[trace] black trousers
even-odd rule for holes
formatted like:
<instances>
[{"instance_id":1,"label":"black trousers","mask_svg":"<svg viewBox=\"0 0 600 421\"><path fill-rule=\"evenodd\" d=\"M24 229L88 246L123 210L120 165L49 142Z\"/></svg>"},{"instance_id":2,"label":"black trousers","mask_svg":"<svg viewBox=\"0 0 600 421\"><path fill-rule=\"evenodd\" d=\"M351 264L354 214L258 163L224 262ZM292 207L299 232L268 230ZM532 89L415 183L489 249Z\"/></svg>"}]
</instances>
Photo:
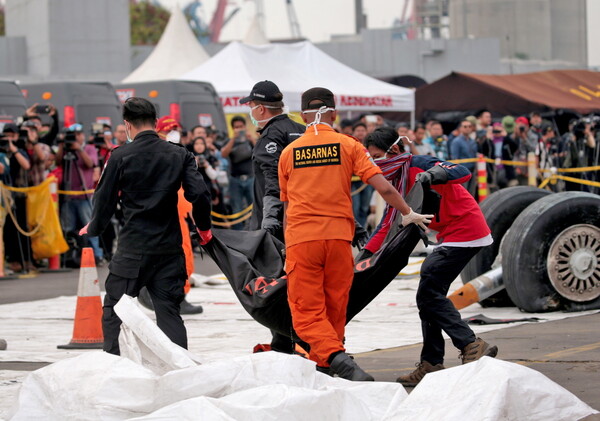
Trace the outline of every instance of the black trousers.
<instances>
[{"instance_id":1,"label":"black trousers","mask_svg":"<svg viewBox=\"0 0 600 421\"><path fill-rule=\"evenodd\" d=\"M185 268L185 259L183 254L169 255L145 255L125 254L117 252L113 257L109 266L110 272L107 278L105 287L106 291L103 308L103 325L104 343L103 350L116 355L120 354L118 339L120 331L121 321L114 311L113 307L124 294L137 297L141 288L146 286L154 305L158 327L176 344L187 349L187 332L180 314L180 304L185 297L184 286L187 276Z\"/></svg>"},{"instance_id":2,"label":"black trousers","mask_svg":"<svg viewBox=\"0 0 600 421\"><path fill-rule=\"evenodd\" d=\"M30 237L22 235L17 229L11 217L7 214L5 221L4 232L5 258L8 263L17 262L21 263L25 262L32 261L33 257L31 246L31 241ZM13 197L14 203L14 214L19 226L26 231L30 230L27 223L27 210L26 197L20 193L16 193Z\"/></svg>"},{"instance_id":3,"label":"black trousers","mask_svg":"<svg viewBox=\"0 0 600 421\"><path fill-rule=\"evenodd\" d=\"M421 361L426 361L434 365L443 363L445 351L443 331L450 337L455 347L461 350L467 345L475 340L476 336L466 322L462 321L461 316L447 296L450 285L473 256L479 251L482 247L452 247L440 246L435 249L425 260L421 268L421 277L417 293L417 304L421 321L423 340L423 347L421 353Z\"/></svg>"}]
</instances>

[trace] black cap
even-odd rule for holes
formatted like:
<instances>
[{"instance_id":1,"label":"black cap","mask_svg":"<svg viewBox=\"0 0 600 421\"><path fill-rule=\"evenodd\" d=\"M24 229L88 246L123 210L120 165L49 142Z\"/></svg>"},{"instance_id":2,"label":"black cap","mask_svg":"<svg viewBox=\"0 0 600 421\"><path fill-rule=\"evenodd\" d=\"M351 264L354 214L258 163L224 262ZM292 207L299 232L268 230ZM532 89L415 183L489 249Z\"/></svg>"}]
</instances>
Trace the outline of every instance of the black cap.
<instances>
[{"instance_id":1,"label":"black cap","mask_svg":"<svg viewBox=\"0 0 600 421\"><path fill-rule=\"evenodd\" d=\"M256 100L266 102L278 102L283 100L283 95L280 91L276 84L270 81L267 80L256 83L253 87L251 93L246 97L242 98L238 103L243 104Z\"/></svg>"},{"instance_id":2,"label":"black cap","mask_svg":"<svg viewBox=\"0 0 600 421\"><path fill-rule=\"evenodd\" d=\"M3 133L7 133L10 132L15 133L19 133L19 129L17 125L13 123L6 123L3 128Z\"/></svg>"},{"instance_id":3,"label":"black cap","mask_svg":"<svg viewBox=\"0 0 600 421\"><path fill-rule=\"evenodd\" d=\"M335 101L333 93L328 89L319 87L315 87L308 90L303 93L301 99L301 110L318 109L323 106L326 106L331 108L335 108ZM313 104L309 103L319 100Z\"/></svg>"}]
</instances>

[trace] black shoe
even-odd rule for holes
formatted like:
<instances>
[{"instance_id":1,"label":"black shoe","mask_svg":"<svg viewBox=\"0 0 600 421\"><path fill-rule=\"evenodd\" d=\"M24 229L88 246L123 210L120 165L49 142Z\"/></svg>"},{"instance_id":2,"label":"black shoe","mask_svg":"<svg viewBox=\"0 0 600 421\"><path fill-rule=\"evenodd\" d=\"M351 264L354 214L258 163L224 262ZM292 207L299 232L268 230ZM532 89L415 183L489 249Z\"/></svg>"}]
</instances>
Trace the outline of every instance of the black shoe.
<instances>
[{"instance_id":1,"label":"black shoe","mask_svg":"<svg viewBox=\"0 0 600 421\"><path fill-rule=\"evenodd\" d=\"M374 381L374 378L370 375L362 370L358 365L349 355L344 352L340 352L332 359L330 366L331 370L340 377L352 381Z\"/></svg>"},{"instance_id":2,"label":"black shoe","mask_svg":"<svg viewBox=\"0 0 600 421\"><path fill-rule=\"evenodd\" d=\"M194 314L199 314L203 312L203 307L200 305L194 305L190 303L185 299L184 299L180 305L180 314L187 314L185 315Z\"/></svg>"},{"instance_id":3,"label":"black shoe","mask_svg":"<svg viewBox=\"0 0 600 421\"><path fill-rule=\"evenodd\" d=\"M319 372L333 377L334 374L330 367L326 367L318 366L317 364L316 369Z\"/></svg>"},{"instance_id":4,"label":"black shoe","mask_svg":"<svg viewBox=\"0 0 600 421\"><path fill-rule=\"evenodd\" d=\"M148 291L146 287L142 287L144 288L141 288L138 297L138 301L141 305L150 310L154 311L154 306L152 300Z\"/></svg>"}]
</instances>

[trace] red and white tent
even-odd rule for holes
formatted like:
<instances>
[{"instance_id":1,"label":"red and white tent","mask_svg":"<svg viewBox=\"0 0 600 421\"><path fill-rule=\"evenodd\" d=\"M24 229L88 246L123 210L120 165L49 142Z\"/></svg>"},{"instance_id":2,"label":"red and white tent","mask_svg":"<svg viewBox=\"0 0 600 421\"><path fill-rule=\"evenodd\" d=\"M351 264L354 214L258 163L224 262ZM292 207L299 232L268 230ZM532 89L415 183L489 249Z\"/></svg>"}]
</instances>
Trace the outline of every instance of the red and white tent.
<instances>
[{"instance_id":1,"label":"red and white tent","mask_svg":"<svg viewBox=\"0 0 600 421\"><path fill-rule=\"evenodd\" d=\"M323 52L308 41L288 44L278 43L263 45L248 45L237 42L232 42L209 60L179 77L179 79L205 81L212 83L221 98L226 113L236 113L245 112L249 109L238 101L248 95L253 85L260 80L270 80L276 83L284 95L284 102L291 110L300 111L301 94L307 89L318 86L329 88L336 96L337 109L341 111L415 111L414 91L383 82L363 74L339 62Z\"/></svg>"}]
</instances>

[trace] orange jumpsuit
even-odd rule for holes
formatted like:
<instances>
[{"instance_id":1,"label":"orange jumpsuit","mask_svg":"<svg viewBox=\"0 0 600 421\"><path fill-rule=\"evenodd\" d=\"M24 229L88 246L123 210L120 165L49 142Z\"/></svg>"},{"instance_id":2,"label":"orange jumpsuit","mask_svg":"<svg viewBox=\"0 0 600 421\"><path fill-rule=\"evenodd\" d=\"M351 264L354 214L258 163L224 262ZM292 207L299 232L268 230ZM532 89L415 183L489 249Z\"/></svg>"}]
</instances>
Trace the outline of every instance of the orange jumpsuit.
<instances>
[{"instance_id":1,"label":"orange jumpsuit","mask_svg":"<svg viewBox=\"0 0 600 421\"><path fill-rule=\"evenodd\" d=\"M288 276L288 298L294 328L299 337L310 345L310 358L320 366L327 367L329 358L332 353L345 350L343 344L348 297L353 278L353 258L350 245L354 234L354 221L351 196L351 176L357 174L364 182L381 171L373 162L364 147L353 138L337 133L326 124L318 124L318 135L310 127L301 137L285 148L280 157L279 166L280 199L287 203L285 236L286 248L286 269Z\"/></svg>"},{"instance_id":2,"label":"orange jumpsuit","mask_svg":"<svg viewBox=\"0 0 600 421\"><path fill-rule=\"evenodd\" d=\"M185 199L183 190L181 187L178 192L178 213L182 236L183 238L182 245L185 257L187 278L185 283L184 290L185 294L188 294L191 288L189 279L194 270L194 258L191 241L189 227L185 219L188 214L192 211L192 204Z\"/></svg>"}]
</instances>

